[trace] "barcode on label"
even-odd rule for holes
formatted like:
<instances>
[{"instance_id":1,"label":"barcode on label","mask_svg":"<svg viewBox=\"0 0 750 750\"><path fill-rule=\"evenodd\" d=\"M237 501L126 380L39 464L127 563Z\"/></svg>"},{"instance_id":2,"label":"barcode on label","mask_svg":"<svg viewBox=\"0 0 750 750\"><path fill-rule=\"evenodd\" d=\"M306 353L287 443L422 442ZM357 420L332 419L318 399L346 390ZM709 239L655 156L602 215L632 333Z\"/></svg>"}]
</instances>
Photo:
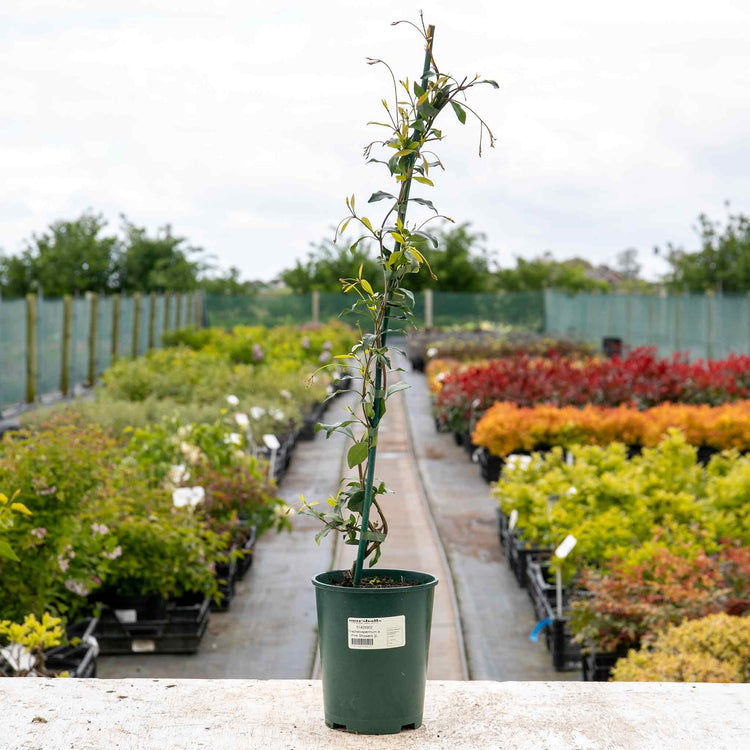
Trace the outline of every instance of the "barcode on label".
<instances>
[{"instance_id":1,"label":"barcode on label","mask_svg":"<svg viewBox=\"0 0 750 750\"><path fill-rule=\"evenodd\" d=\"M360 638L352 637L350 640L350 646L374 646L374 638Z\"/></svg>"}]
</instances>

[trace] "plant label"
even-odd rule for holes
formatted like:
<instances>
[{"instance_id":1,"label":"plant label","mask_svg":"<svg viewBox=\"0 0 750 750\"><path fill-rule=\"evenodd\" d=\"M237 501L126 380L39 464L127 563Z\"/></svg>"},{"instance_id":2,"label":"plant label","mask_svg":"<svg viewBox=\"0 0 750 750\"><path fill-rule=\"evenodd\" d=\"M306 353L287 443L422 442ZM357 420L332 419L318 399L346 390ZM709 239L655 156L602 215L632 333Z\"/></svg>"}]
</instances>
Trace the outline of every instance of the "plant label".
<instances>
[{"instance_id":1,"label":"plant label","mask_svg":"<svg viewBox=\"0 0 750 750\"><path fill-rule=\"evenodd\" d=\"M131 651L134 653L148 653L155 652L156 647L155 641L151 640L133 640L131 643Z\"/></svg>"},{"instance_id":2,"label":"plant label","mask_svg":"<svg viewBox=\"0 0 750 750\"><path fill-rule=\"evenodd\" d=\"M560 544L555 551L555 556L560 559L564 559L572 550L575 546L577 542L576 538L569 534Z\"/></svg>"},{"instance_id":3,"label":"plant label","mask_svg":"<svg viewBox=\"0 0 750 750\"><path fill-rule=\"evenodd\" d=\"M367 649L374 650L404 647L406 642L405 621L405 615L380 618L348 618L348 645L350 649Z\"/></svg>"},{"instance_id":4,"label":"plant label","mask_svg":"<svg viewBox=\"0 0 750 750\"><path fill-rule=\"evenodd\" d=\"M518 513L517 509L513 509L510 514L508 527L510 531L514 530L517 524L518 518Z\"/></svg>"},{"instance_id":5,"label":"plant label","mask_svg":"<svg viewBox=\"0 0 750 750\"><path fill-rule=\"evenodd\" d=\"M131 624L137 622L137 610L133 609L123 609L121 610L114 610L115 616L118 621L123 624Z\"/></svg>"},{"instance_id":6,"label":"plant label","mask_svg":"<svg viewBox=\"0 0 750 750\"><path fill-rule=\"evenodd\" d=\"M274 451L278 451L281 446L279 441L275 434L264 434L263 439L264 443L269 450Z\"/></svg>"}]
</instances>

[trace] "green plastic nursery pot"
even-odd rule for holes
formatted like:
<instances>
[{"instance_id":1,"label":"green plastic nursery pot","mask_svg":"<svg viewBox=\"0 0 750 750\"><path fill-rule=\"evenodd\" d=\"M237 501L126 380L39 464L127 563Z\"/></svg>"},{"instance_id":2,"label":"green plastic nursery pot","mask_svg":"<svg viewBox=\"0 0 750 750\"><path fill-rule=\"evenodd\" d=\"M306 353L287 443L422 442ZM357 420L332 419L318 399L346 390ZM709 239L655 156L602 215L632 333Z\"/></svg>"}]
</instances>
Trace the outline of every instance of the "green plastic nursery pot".
<instances>
[{"instance_id":1,"label":"green plastic nursery pot","mask_svg":"<svg viewBox=\"0 0 750 750\"><path fill-rule=\"evenodd\" d=\"M406 728L418 728L422 721L434 591L438 578L426 573L387 569L373 569L366 574L398 580L418 581L417 585L382 588L358 588L337 586L332 583L342 580L345 571L331 571L313 577L316 597L326 725L363 734L395 734Z\"/></svg>"}]
</instances>

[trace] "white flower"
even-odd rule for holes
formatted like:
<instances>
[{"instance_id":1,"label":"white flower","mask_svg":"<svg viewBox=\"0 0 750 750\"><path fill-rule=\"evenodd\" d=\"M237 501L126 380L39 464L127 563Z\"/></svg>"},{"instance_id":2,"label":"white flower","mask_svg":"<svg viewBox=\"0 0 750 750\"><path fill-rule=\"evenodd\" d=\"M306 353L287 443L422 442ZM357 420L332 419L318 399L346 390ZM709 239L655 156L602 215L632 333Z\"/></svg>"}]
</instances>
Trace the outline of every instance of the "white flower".
<instances>
[{"instance_id":1,"label":"white flower","mask_svg":"<svg viewBox=\"0 0 750 750\"><path fill-rule=\"evenodd\" d=\"M325 350L319 355L318 360L320 363L324 363L328 362L331 358L331 355L329 351Z\"/></svg>"},{"instance_id":2,"label":"white flower","mask_svg":"<svg viewBox=\"0 0 750 750\"><path fill-rule=\"evenodd\" d=\"M70 562L70 560L66 558L61 555L58 555L57 559L59 567L62 572L67 572Z\"/></svg>"},{"instance_id":3,"label":"white flower","mask_svg":"<svg viewBox=\"0 0 750 750\"><path fill-rule=\"evenodd\" d=\"M431 347L427 349L426 353L427 357L432 358L434 358L438 353L438 349L435 347Z\"/></svg>"},{"instance_id":4,"label":"white flower","mask_svg":"<svg viewBox=\"0 0 750 750\"><path fill-rule=\"evenodd\" d=\"M197 446L193 446L183 441L180 445L180 450L186 457L191 464L199 463L203 456L203 454Z\"/></svg>"},{"instance_id":5,"label":"white flower","mask_svg":"<svg viewBox=\"0 0 750 750\"><path fill-rule=\"evenodd\" d=\"M122 555L122 548L118 545L113 549L111 553L106 553L106 552L101 555L108 560L114 560L118 558Z\"/></svg>"},{"instance_id":6,"label":"white flower","mask_svg":"<svg viewBox=\"0 0 750 750\"><path fill-rule=\"evenodd\" d=\"M179 428L177 433L179 438L182 439L186 438L192 430L192 424L184 425Z\"/></svg>"},{"instance_id":7,"label":"white flower","mask_svg":"<svg viewBox=\"0 0 750 750\"><path fill-rule=\"evenodd\" d=\"M193 508L201 502L202 502L205 496L205 491L203 487L197 486L195 487L187 487L174 489L172 494L174 507L178 508L187 506Z\"/></svg>"},{"instance_id":8,"label":"white flower","mask_svg":"<svg viewBox=\"0 0 750 750\"><path fill-rule=\"evenodd\" d=\"M448 377L448 373L444 372L440 372L436 377L436 382L441 383Z\"/></svg>"},{"instance_id":9,"label":"white flower","mask_svg":"<svg viewBox=\"0 0 750 750\"><path fill-rule=\"evenodd\" d=\"M242 445L242 436L238 433L229 433L224 436L224 440L225 444L232 445Z\"/></svg>"},{"instance_id":10,"label":"white flower","mask_svg":"<svg viewBox=\"0 0 750 750\"><path fill-rule=\"evenodd\" d=\"M324 341L323 348L325 350L331 350L332 348L332 344L330 341L326 341L325 343Z\"/></svg>"},{"instance_id":11,"label":"white flower","mask_svg":"<svg viewBox=\"0 0 750 750\"><path fill-rule=\"evenodd\" d=\"M94 536L98 534L102 535L102 536L106 535L109 531L107 525L94 523L95 524L91 524L91 530Z\"/></svg>"},{"instance_id":12,"label":"white flower","mask_svg":"<svg viewBox=\"0 0 750 750\"><path fill-rule=\"evenodd\" d=\"M179 464L171 466L168 472L167 478L170 484L177 485L190 479L190 475L186 468L185 464Z\"/></svg>"},{"instance_id":13,"label":"white flower","mask_svg":"<svg viewBox=\"0 0 750 750\"><path fill-rule=\"evenodd\" d=\"M32 529L30 533L33 536L41 540L46 536L47 532L46 528L42 527L37 527L39 528Z\"/></svg>"},{"instance_id":14,"label":"white flower","mask_svg":"<svg viewBox=\"0 0 750 750\"><path fill-rule=\"evenodd\" d=\"M257 421L263 417L266 413L265 409L255 406L250 409L250 413L253 419Z\"/></svg>"},{"instance_id":15,"label":"white flower","mask_svg":"<svg viewBox=\"0 0 750 750\"><path fill-rule=\"evenodd\" d=\"M518 469L524 471L528 469L531 463L531 456L515 454L511 454L506 459L506 467L513 469Z\"/></svg>"},{"instance_id":16,"label":"white flower","mask_svg":"<svg viewBox=\"0 0 750 750\"><path fill-rule=\"evenodd\" d=\"M226 399L227 403L232 406L235 407L239 405L239 398L235 395L231 394L226 397Z\"/></svg>"},{"instance_id":17,"label":"white flower","mask_svg":"<svg viewBox=\"0 0 750 750\"><path fill-rule=\"evenodd\" d=\"M577 489L572 486L566 491L566 495L570 497L575 496L573 495L577 494Z\"/></svg>"},{"instance_id":18,"label":"white flower","mask_svg":"<svg viewBox=\"0 0 750 750\"><path fill-rule=\"evenodd\" d=\"M79 582L72 579L69 579L64 582L65 587L72 592L77 594L81 596L87 596L90 592L90 588L85 587L84 585Z\"/></svg>"},{"instance_id":19,"label":"white flower","mask_svg":"<svg viewBox=\"0 0 750 750\"><path fill-rule=\"evenodd\" d=\"M249 419L246 413L239 412L234 414L234 418L236 423L239 427L246 428L249 426Z\"/></svg>"},{"instance_id":20,"label":"white flower","mask_svg":"<svg viewBox=\"0 0 750 750\"><path fill-rule=\"evenodd\" d=\"M282 397L290 401L293 397L291 392L285 389L283 389L279 391L279 392Z\"/></svg>"},{"instance_id":21,"label":"white flower","mask_svg":"<svg viewBox=\"0 0 750 750\"><path fill-rule=\"evenodd\" d=\"M271 411L271 415L273 419L280 422L284 420L285 418L284 412L278 409Z\"/></svg>"}]
</instances>

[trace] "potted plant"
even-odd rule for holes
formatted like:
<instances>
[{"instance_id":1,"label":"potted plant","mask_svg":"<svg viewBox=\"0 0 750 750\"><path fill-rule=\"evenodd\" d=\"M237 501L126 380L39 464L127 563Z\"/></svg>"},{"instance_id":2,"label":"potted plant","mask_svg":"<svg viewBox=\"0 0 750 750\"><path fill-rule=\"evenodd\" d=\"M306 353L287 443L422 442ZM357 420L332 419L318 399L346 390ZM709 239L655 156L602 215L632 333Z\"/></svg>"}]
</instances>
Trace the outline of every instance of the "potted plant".
<instances>
[{"instance_id":1,"label":"potted plant","mask_svg":"<svg viewBox=\"0 0 750 750\"><path fill-rule=\"evenodd\" d=\"M498 84L475 77L459 80L440 71L433 55L434 28L422 22L420 26L410 23L425 41L426 49L421 82L397 81L387 63L370 58L369 65L385 65L394 81L395 101L382 100L386 122L374 123L388 130L386 137L365 147L367 161L385 165L396 185L395 194L378 190L367 202L387 201L387 209L380 225L355 209L355 196L346 199L348 214L337 227L337 238L352 221L365 231L351 248L366 240L376 244L382 279L364 279L361 267L356 278L342 279L343 290L357 297L350 311L359 316L358 339L351 351L328 365L339 369L343 364L359 378L350 389L358 395L358 408L346 407L347 417L338 423L317 425L317 430L343 434L352 442L347 455L348 467L357 474L343 480L336 496L328 499L328 507L322 511L302 498L300 512L316 516L323 524L318 540L332 531L342 534L346 543L357 547L356 559L350 570L329 571L315 576L326 725L360 733L375 734L397 733L403 728L421 726L433 596L437 580L432 574L405 570L380 569L365 574L364 567L376 564L389 529L379 498L389 490L374 477L379 426L389 397L406 387L403 382L391 382L392 365L386 340L389 334L404 327L411 319L414 296L401 284L409 273L418 273L423 266L431 273L424 249L427 243L437 243L420 225L407 223L408 204L417 203L439 216L431 201L409 195L414 182L431 187L430 169L442 165L430 148L443 137L435 122L443 110L450 107L463 124L468 111L477 117L482 135L486 133L492 146L493 136L485 122L464 103L464 92L481 83ZM370 157L377 146L389 153L386 159Z\"/></svg>"}]
</instances>

